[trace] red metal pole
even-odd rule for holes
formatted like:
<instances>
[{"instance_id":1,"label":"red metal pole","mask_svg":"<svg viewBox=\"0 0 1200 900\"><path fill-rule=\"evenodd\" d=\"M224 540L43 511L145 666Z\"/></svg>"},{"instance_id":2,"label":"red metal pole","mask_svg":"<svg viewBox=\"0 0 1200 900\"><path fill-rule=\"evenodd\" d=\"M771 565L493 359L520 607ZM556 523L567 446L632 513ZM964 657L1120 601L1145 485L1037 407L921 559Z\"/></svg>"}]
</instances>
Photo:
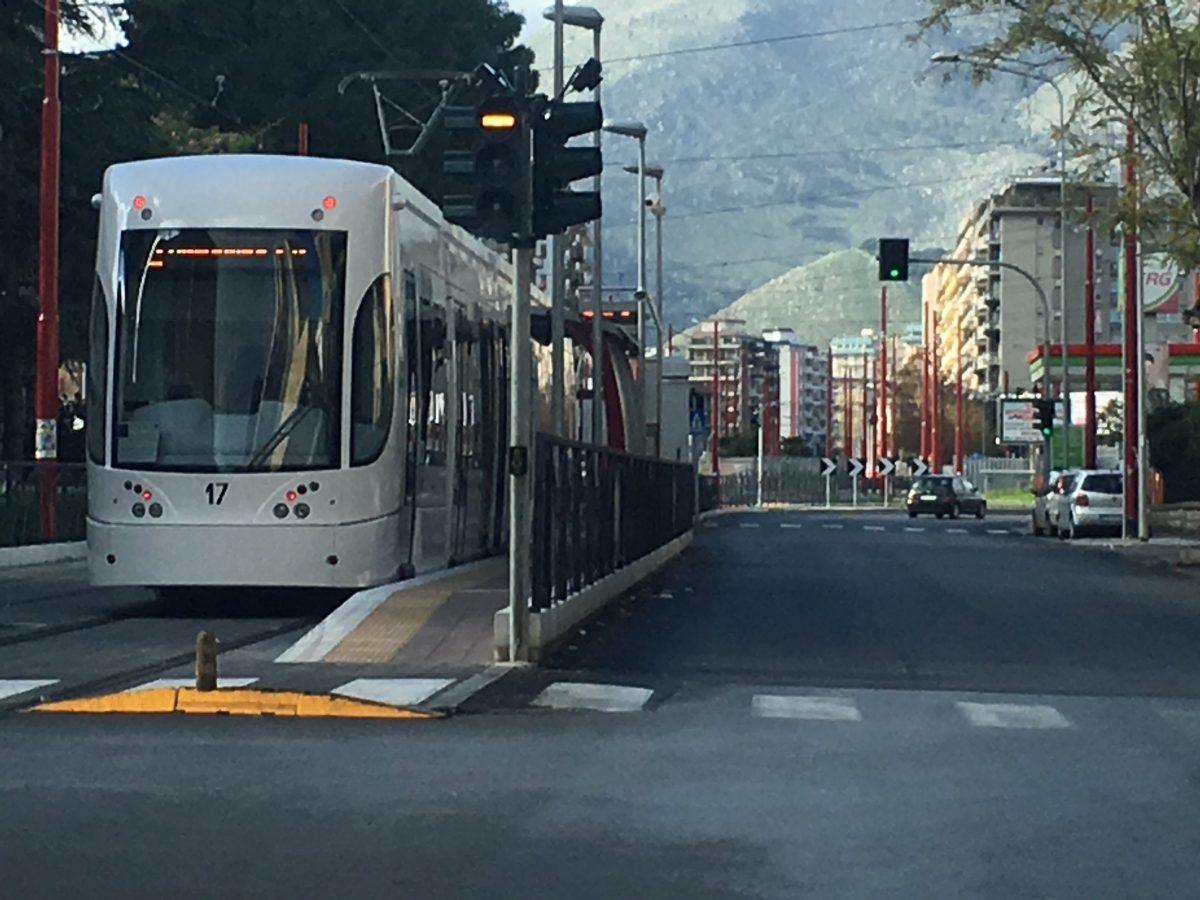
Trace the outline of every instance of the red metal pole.
<instances>
[{"instance_id":1,"label":"red metal pole","mask_svg":"<svg viewBox=\"0 0 1200 900\"><path fill-rule=\"evenodd\" d=\"M889 418L889 456L894 460L898 455L896 432L898 425L898 406L896 396L898 388L898 358L899 354L898 339L893 335L893 340L891 360L891 384Z\"/></svg>"},{"instance_id":2,"label":"red metal pole","mask_svg":"<svg viewBox=\"0 0 1200 900\"><path fill-rule=\"evenodd\" d=\"M930 458L930 406L929 377L930 345L930 316L928 307L923 301L922 345L921 350L921 388L920 411L920 459L927 462Z\"/></svg>"},{"instance_id":3,"label":"red metal pole","mask_svg":"<svg viewBox=\"0 0 1200 900\"><path fill-rule=\"evenodd\" d=\"M1124 442L1124 512L1127 536L1132 537L1138 535L1138 490L1139 486L1137 456L1138 412L1141 363L1138 351L1138 331L1141 326L1138 315L1137 293L1139 285L1138 235L1133 229L1127 227L1124 240L1125 280L1124 319L1125 325L1123 438ZM1127 123L1125 179L1129 203L1137 204L1137 176L1135 166L1135 137L1133 121Z\"/></svg>"},{"instance_id":4,"label":"red metal pole","mask_svg":"<svg viewBox=\"0 0 1200 900\"><path fill-rule=\"evenodd\" d=\"M844 359L843 390L843 412L844 418L843 457L848 460L853 454L853 444L854 412L849 359L848 357Z\"/></svg>"},{"instance_id":5,"label":"red metal pole","mask_svg":"<svg viewBox=\"0 0 1200 900\"><path fill-rule=\"evenodd\" d=\"M962 362L962 343L960 331L956 352L956 414L955 437L955 471L961 475L965 469L964 447L965 439L964 404Z\"/></svg>"},{"instance_id":6,"label":"red metal pole","mask_svg":"<svg viewBox=\"0 0 1200 900\"><path fill-rule=\"evenodd\" d=\"M720 425L724 417L723 403L721 395L719 372L719 320L713 319L713 369L711 411L711 436L712 442L711 453L712 474L719 476L719 447Z\"/></svg>"},{"instance_id":7,"label":"red metal pole","mask_svg":"<svg viewBox=\"0 0 1200 900\"><path fill-rule=\"evenodd\" d=\"M870 414L868 381L869 377L869 356L864 350L862 376L862 418L860 448L862 461L865 467L868 457L868 431Z\"/></svg>"},{"instance_id":8,"label":"red metal pole","mask_svg":"<svg viewBox=\"0 0 1200 900\"><path fill-rule=\"evenodd\" d=\"M942 432L941 385L939 369L938 340L938 329L939 319L938 314L935 309L931 315L933 330L931 338L930 390L931 394L931 458L933 471L940 474L942 470Z\"/></svg>"},{"instance_id":9,"label":"red metal pole","mask_svg":"<svg viewBox=\"0 0 1200 900\"><path fill-rule=\"evenodd\" d=\"M298 126L298 155L303 156L307 156L309 152L309 126L307 122L300 122Z\"/></svg>"},{"instance_id":10,"label":"red metal pole","mask_svg":"<svg viewBox=\"0 0 1200 900\"><path fill-rule=\"evenodd\" d=\"M1094 212L1094 197L1089 193L1087 205L1088 222L1085 247L1086 256L1085 337L1086 350L1085 387L1086 392L1085 407L1085 468L1097 468L1097 411L1096 407L1095 330L1095 236L1092 219Z\"/></svg>"},{"instance_id":11,"label":"red metal pole","mask_svg":"<svg viewBox=\"0 0 1200 900\"><path fill-rule=\"evenodd\" d=\"M830 345L827 356L826 407L826 429L825 452L826 458L832 458L834 445L833 426L834 421L833 410L834 405L833 400L834 383L833 374L833 358L832 347Z\"/></svg>"},{"instance_id":12,"label":"red metal pole","mask_svg":"<svg viewBox=\"0 0 1200 900\"><path fill-rule=\"evenodd\" d=\"M59 0L46 0L44 23L44 91L41 126L39 273L39 310L36 329L37 360L35 394L35 413L36 421L34 453L39 468L40 524L43 541L57 540L56 504L57 486L57 444L59 346L58 284L60 155L59 54Z\"/></svg>"},{"instance_id":13,"label":"red metal pole","mask_svg":"<svg viewBox=\"0 0 1200 900\"><path fill-rule=\"evenodd\" d=\"M879 377L879 421L877 441L877 461L888 456L889 427L888 416L889 391L888 387L888 290L886 284L881 287L881 331Z\"/></svg>"}]
</instances>

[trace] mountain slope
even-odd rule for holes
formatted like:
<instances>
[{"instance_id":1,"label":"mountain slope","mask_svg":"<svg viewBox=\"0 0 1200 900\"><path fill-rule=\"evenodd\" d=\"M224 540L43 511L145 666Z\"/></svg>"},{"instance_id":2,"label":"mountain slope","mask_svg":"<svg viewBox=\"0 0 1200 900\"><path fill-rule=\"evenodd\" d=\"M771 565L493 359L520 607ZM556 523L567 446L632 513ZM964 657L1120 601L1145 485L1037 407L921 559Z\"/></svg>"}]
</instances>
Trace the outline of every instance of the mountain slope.
<instances>
[{"instance_id":1,"label":"mountain slope","mask_svg":"<svg viewBox=\"0 0 1200 900\"><path fill-rule=\"evenodd\" d=\"M932 48L964 44L988 25L988 17L965 18L953 39L911 44L912 21L927 8L921 0L609 0L604 3L605 111L610 118L643 120L649 128L648 157L665 165L666 312L677 328L717 309L792 268L881 235L907 235L924 244L953 245L954 230L970 203L1007 178L1049 158L1047 123L1030 120L1021 101L1037 86L1006 77L976 89L963 76L948 82L927 62ZM606 135L606 283L630 285L634 281L635 181L619 167L636 159L636 144L630 140ZM591 34L567 28L567 65L582 61L590 52ZM532 39L541 66L551 62L549 28ZM678 51L710 45L749 42L749 46L682 53ZM649 253L653 264L653 220Z\"/></svg>"}]
</instances>

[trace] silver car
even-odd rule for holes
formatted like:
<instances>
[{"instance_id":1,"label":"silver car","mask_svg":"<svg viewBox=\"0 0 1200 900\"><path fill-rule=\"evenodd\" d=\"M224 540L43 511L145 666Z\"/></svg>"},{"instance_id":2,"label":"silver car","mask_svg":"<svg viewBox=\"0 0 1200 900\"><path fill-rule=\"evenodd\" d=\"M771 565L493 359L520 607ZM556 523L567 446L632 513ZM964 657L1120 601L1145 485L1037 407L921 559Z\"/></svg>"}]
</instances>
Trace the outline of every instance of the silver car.
<instances>
[{"instance_id":1,"label":"silver car","mask_svg":"<svg viewBox=\"0 0 1200 900\"><path fill-rule=\"evenodd\" d=\"M1034 536L1041 536L1047 533L1051 533L1054 520L1051 515L1053 505L1056 501L1060 491L1062 479L1065 473L1061 470L1054 469L1050 472L1047 480L1040 490L1035 488L1033 492L1035 497L1032 515L1032 528Z\"/></svg>"},{"instance_id":2,"label":"silver car","mask_svg":"<svg viewBox=\"0 0 1200 900\"><path fill-rule=\"evenodd\" d=\"M1108 470L1088 470L1073 472L1055 507L1055 522L1057 534L1063 539L1072 539L1085 532L1120 532L1123 524L1123 478L1120 472Z\"/></svg>"}]
</instances>

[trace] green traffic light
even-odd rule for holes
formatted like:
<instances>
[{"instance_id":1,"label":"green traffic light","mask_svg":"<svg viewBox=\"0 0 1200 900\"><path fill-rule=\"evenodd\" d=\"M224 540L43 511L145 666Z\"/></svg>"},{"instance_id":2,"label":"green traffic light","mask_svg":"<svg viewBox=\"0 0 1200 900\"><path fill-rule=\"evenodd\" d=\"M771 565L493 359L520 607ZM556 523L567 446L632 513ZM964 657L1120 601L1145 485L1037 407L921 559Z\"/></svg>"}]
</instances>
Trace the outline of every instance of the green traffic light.
<instances>
[{"instance_id":1,"label":"green traffic light","mask_svg":"<svg viewBox=\"0 0 1200 900\"><path fill-rule=\"evenodd\" d=\"M898 279L900 275L899 269L893 268L889 270L890 277L894 279Z\"/></svg>"}]
</instances>

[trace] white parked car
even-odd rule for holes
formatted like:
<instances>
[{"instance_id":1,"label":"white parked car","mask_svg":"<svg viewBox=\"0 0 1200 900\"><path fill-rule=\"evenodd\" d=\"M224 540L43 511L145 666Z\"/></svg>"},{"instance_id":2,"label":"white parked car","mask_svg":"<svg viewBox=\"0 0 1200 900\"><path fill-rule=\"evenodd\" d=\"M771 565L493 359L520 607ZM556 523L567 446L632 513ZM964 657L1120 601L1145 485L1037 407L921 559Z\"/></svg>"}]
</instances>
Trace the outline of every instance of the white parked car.
<instances>
[{"instance_id":1,"label":"white parked car","mask_svg":"<svg viewBox=\"0 0 1200 900\"><path fill-rule=\"evenodd\" d=\"M1123 501L1123 482L1121 473L1107 470L1082 470L1072 474L1056 505L1055 512L1056 531L1061 539L1072 539L1085 532L1121 532L1124 512Z\"/></svg>"}]
</instances>

